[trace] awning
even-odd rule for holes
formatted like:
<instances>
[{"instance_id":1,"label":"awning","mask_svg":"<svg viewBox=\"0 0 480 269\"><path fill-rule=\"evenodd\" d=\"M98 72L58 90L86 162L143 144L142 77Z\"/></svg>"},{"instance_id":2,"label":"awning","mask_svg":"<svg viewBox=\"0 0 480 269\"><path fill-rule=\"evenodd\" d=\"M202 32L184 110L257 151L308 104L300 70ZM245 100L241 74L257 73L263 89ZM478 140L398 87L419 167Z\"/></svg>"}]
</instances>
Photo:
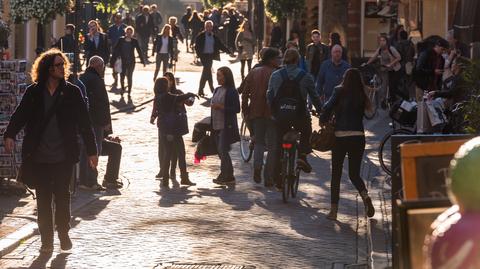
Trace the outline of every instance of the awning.
<instances>
[{"instance_id":1,"label":"awning","mask_svg":"<svg viewBox=\"0 0 480 269\"><path fill-rule=\"evenodd\" d=\"M453 26L455 33L459 40L463 42L468 44L472 42L480 41L480 1L476 0L460 0L457 4Z\"/></svg>"}]
</instances>

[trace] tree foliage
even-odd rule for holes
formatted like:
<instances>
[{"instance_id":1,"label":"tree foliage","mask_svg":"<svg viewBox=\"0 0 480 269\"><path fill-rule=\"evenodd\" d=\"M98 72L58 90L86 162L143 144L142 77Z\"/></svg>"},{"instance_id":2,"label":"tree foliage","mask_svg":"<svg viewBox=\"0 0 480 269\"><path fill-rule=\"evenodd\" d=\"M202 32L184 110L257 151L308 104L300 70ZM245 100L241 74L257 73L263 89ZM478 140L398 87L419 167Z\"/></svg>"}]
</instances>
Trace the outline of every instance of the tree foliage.
<instances>
[{"instance_id":1,"label":"tree foliage","mask_svg":"<svg viewBox=\"0 0 480 269\"><path fill-rule=\"evenodd\" d=\"M230 3L232 3L235 1L233 0L203 0L204 7L207 8L217 7L218 8L222 7Z\"/></svg>"},{"instance_id":2,"label":"tree foliage","mask_svg":"<svg viewBox=\"0 0 480 269\"><path fill-rule=\"evenodd\" d=\"M305 0L265 0L265 6L267 13L273 21L278 21L283 18L285 18L290 15L300 14L304 10L305 6Z\"/></svg>"},{"instance_id":3,"label":"tree foliage","mask_svg":"<svg viewBox=\"0 0 480 269\"><path fill-rule=\"evenodd\" d=\"M64 14L72 8L73 4L72 0L10 0L10 12L12 19L16 23L22 23L27 21L33 18L37 19L39 23L44 24L49 22L54 19L57 14Z\"/></svg>"},{"instance_id":4,"label":"tree foliage","mask_svg":"<svg viewBox=\"0 0 480 269\"><path fill-rule=\"evenodd\" d=\"M480 61L475 61L468 65L463 74L463 77L466 83L466 87L468 98L465 104L464 111L465 115L465 119L467 124L466 129L468 133L476 134L480 134Z\"/></svg>"}]
</instances>

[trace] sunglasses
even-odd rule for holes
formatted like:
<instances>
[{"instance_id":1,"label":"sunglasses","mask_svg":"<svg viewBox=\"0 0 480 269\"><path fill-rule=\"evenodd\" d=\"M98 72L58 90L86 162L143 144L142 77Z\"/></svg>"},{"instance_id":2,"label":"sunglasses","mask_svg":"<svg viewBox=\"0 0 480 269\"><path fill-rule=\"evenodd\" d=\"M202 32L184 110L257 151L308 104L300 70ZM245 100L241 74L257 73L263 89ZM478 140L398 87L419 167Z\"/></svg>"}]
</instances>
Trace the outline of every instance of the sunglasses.
<instances>
[{"instance_id":1,"label":"sunglasses","mask_svg":"<svg viewBox=\"0 0 480 269\"><path fill-rule=\"evenodd\" d=\"M63 62L59 63L57 63L53 65L54 67L59 68L64 68L65 63Z\"/></svg>"}]
</instances>

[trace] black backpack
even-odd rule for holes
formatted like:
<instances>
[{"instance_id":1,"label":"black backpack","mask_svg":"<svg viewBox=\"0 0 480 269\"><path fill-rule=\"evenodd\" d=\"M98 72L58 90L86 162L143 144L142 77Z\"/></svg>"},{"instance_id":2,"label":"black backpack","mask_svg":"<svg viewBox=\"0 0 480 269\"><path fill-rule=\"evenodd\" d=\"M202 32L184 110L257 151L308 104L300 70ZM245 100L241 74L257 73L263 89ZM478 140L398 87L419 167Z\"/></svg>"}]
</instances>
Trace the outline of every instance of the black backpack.
<instances>
[{"instance_id":1,"label":"black backpack","mask_svg":"<svg viewBox=\"0 0 480 269\"><path fill-rule=\"evenodd\" d=\"M305 113L305 104L301 92L299 84L301 80L306 74L306 72L302 70L293 80L289 78L286 68L284 68L280 71L283 81L274 99L272 110L273 117L278 121L285 123L292 123L299 119L303 117Z\"/></svg>"}]
</instances>

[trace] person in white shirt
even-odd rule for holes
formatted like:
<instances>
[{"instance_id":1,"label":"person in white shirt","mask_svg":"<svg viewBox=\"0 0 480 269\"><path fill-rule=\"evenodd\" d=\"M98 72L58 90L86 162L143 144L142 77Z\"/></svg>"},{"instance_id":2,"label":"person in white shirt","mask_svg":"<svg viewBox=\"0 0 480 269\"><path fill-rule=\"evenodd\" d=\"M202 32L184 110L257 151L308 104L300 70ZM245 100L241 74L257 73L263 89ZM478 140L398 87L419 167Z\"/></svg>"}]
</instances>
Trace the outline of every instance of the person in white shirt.
<instances>
[{"instance_id":1,"label":"person in white shirt","mask_svg":"<svg viewBox=\"0 0 480 269\"><path fill-rule=\"evenodd\" d=\"M157 53L156 60L156 66L153 80L155 81L158 75L160 68L161 64L163 64L163 71L162 75L167 72L168 65L170 58L174 56L173 47L173 40L171 28L170 24L166 24L163 28L161 32L157 36L154 45L152 56L154 56L155 51Z\"/></svg>"}]
</instances>

